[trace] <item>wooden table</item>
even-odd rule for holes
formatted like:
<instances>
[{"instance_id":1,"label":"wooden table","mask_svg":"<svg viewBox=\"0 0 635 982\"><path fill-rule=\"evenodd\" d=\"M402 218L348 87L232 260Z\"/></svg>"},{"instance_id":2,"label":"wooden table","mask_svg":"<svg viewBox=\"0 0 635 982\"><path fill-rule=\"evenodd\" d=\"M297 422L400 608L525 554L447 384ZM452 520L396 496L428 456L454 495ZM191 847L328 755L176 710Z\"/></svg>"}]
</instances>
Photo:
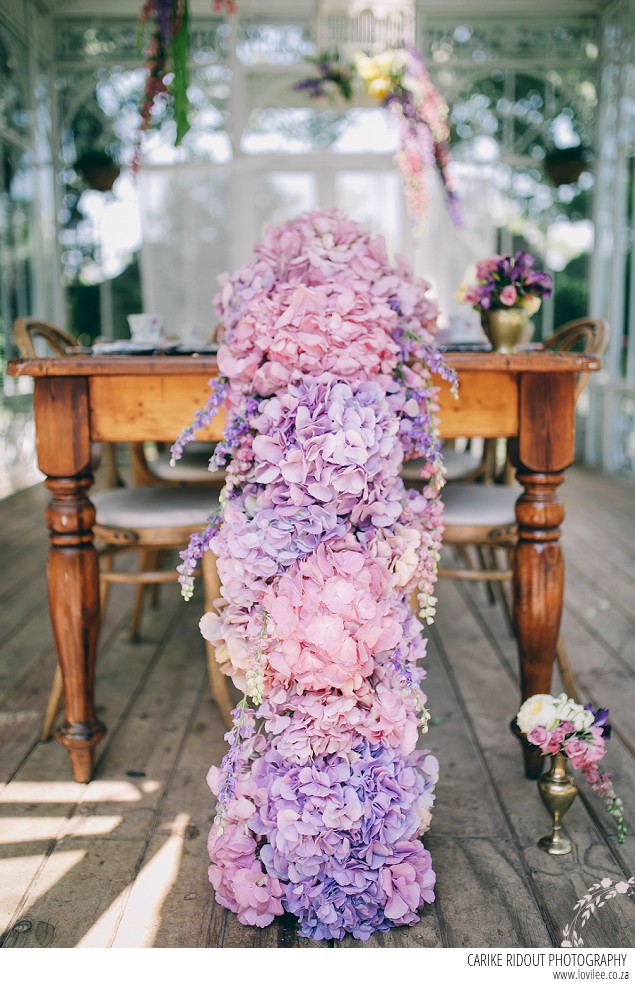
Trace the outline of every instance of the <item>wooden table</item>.
<instances>
[{"instance_id":1,"label":"wooden table","mask_svg":"<svg viewBox=\"0 0 635 982\"><path fill-rule=\"evenodd\" d=\"M95 746L105 735L105 726L95 715L94 688L95 653L100 621L97 555L92 541L95 511L87 494L92 484L91 443L98 441L172 441L207 399L209 378L217 373L214 357L129 357L77 355L70 357L10 362L8 374L35 378L34 402L38 464L52 497L45 516L50 535L47 569L50 614L64 683L65 720L56 736L69 752L74 779L82 783L91 779ZM466 436L509 437L523 492L516 505L519 534L513 569L514 606L521 673L520 701L535 693L549 691L563 603L564 569L560 540L564 509L556 495L574 455L574 386L576 373L599 370L600 358L571 353L532 352L512 354L452 354L447 357L461 378L459 400L453 400L446 385L441 388L441 435L446 438ZM527 776L538 776L538 754L524 746ZM200 439L219 438L222 421L219 417L210 428L200 432Z\"/></svg>"}]
</instances>

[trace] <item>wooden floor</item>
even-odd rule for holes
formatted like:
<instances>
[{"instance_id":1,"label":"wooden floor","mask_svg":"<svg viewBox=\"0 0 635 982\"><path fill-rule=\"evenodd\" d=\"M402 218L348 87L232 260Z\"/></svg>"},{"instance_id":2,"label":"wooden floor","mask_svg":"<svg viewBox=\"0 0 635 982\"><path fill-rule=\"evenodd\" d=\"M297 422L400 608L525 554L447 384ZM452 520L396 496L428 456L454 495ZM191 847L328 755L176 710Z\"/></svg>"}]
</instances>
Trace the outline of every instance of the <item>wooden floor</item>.
<instances>
[{"instance_id":1,"label":"wooden floor","mask_svg":"<svg viewBox=\"0 0 635 982\"><path fill-rule=\"evenodd\" d=\"M215 903L207 879L205 844L214 806L205 783L206 769L223 755L223 728L208 695L203 646L197 629L201 591L186 605L173 587L164 587L161 608L146 612L142 640L134 645L126 637L131 595L129 587L114 587L101 638L97 686L98 712L109 731L99 748L95 780L86 787L72 783L66 752L54 741L39 743L36 736L55 662L45 598L45 536L41 515L46 496L39 485L0 502L0 933L0 945L35 947L293 947L312 943L297 939L292 919L279 921L267 929L245 928ZM558 947L577 901L605 879L620 883L635 872L635 836L619 847L612 821L584 788L565 820L576 849L568 858L550 857L535 846L550 825L534 784L522 778L519 749L507 726L517 708L516 651L498 609L489 605L481 586L446 583L439 585L439 615L430 640L427 688L434 723L425 742L440 756L441 776L432 829L427 837L438 879L437 900L415 927L375 936L366 947ZM574 469L564 486L567 595L563 632L584 698L610 708L616 731L607 758L635 832L635 563L633 486ZM635 898L619 893L591 916L581 931L585 947L635 946Z\"/></svg>"}]
</instances>

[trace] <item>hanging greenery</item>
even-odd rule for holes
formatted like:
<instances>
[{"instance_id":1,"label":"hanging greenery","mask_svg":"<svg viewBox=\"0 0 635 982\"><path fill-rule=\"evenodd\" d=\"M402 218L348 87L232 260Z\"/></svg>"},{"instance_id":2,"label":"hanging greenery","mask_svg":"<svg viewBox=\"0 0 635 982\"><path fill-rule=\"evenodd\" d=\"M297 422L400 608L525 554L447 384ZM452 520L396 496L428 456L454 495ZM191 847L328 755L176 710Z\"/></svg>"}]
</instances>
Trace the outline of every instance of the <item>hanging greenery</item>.
<instances>
[{"instance_id":1,"label":"hanging greenery","mask_svg":"<svg viewBox=\"0 0 635 982\"><path fill-rule=\"evenodd\" d=\"M140 15L138 41L139 49L143 51L146 67L146 80L140 109L142 120L139 131L143 132L153 125L153 109L162 103L172 105L176 124L176 146L180 143L189 129L187 89L189 77L189 34L188 30L189 20L188 0L145 0Z\"/></svg>"},{"instance_id":2,"label":"hanging greenery","mask_svg":"<svg viewBox=\"0 0 635 982\"><path fill-rule=\"evenodd\" d=\"M176 125L175 146L179 145L190 128L188 113L189 105L187 89L189 81L189 15L188 0L145 0L141 9L138 34L138 49L145 59L146 77L143 95L140 107L141 121L139 137L152 126L156 108L162 105L171 105ZM237 8L233 0L212 0L211 9L216 13L235 14ZM135 170L139 162L139 147L134 163Z\"/></svg>"}]
</instances>

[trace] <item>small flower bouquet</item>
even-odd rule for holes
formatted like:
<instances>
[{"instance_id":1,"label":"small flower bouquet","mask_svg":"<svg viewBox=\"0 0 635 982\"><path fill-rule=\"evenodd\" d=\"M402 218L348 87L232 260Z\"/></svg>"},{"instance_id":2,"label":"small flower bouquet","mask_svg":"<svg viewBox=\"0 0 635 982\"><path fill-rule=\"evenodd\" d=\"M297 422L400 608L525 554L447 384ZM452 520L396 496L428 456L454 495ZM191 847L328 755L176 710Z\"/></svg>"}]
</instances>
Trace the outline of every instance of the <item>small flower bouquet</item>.
<instances>
[{"instance_id":1,"label":"small flower bouquet","mask_svg":"<svg viewBox=\"0 0 635 982\"><path fill-rule=\"evenodd\" d=\"M407 206L417 226L427 215L428 202L425 173L429 166L438 170L446 192L449 210L455 225L463 227L452 177L449 171L450 158L449 149L450 132L448 124L449 106L432 82L425 65L417 51L407 46L386 50L371 56L357 51L350 63L344 61L338 52L324 53L311 60L318 74L295 83L294 90L306 92L312 98L327 96L333 101L351 103L357 94L369 98L372 103L387 109L398 122L400 134L400 148L395 157L395 162L401 174Z\"/></svg>"},{"instance_id":2,"label":"small flower bouquet","mask_svg":"<svg viewBox=\"0 0 635 982\"><path fill-rule=\"evenodd\" d=\"M513 256L496 255L471 266L467 270L455 296L458 302L471 304L480 314L495 309L504 309L514 307L524 308L531 317L540 307L542 299L551 295L552 281L550 275L534 268L535 258L530 254L520 251Z\"/></svg>"},{"instance_id":3,"label":"small flower bouquet","mask_svg":"<svg viewBox=\"0 0 635 982\"><path fill-rule=\"evenodd\" d=\"M580 705L562 693L558 696L543 694L533 695L523 703L517 715L517 721L520 731L526 735L528 741L538 747L544 755L563 754L576 770L580 770L594 792L604 799L609 813L616 819L618 828L617 837L620 844L625 841L626 831L623 815L623 803L616 793L610 775L605 771L600 772L598 764L606 752L606 745L611 733L607 709L594 709L590 704Z\"/></svg>"}]
</instances>

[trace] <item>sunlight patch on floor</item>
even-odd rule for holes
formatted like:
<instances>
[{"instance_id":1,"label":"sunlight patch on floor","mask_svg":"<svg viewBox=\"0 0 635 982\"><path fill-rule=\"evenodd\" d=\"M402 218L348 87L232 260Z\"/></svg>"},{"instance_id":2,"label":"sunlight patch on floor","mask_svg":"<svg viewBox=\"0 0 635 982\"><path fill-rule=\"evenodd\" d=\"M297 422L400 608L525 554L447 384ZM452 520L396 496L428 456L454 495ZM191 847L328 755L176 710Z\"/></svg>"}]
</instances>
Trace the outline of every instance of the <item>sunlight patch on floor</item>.
<instances>
[{"instance_id":1,"label":"sunlight patch on floor","mask_svg":"<svg viewBox=\"0 0 635 982\"><path fill-rule=\"evenodd\" d=\"M27 843L37 841L55 840L68 822L67 816L47 817L15 817L9 818L0 818L0 843L5 844ZM114 831L123 821L122 816L91 816L82 818L81 831L82 837L89 836L105 836Z\"/></svg>"},{"instance_id":2,"label":"sunlight patch on floor","mask_svg":"<svg viewBox=\"0 0 635 982\"><path fill-rule=\"evenodd\" d=\"M167 841L139 873L132 887L127 887L78 943L76 947L111 947L152 948L160 924L162 907L177 879L182 856L184 839L190 816L184 813L177 816L171 826L171 833Z\"/></svg>"},{"instance_id":3,"label":"sunlight patch on floor","mask_svg":"<svg viewBox=\"0 0 635 982\"><path fill-rule=\"evenodd\" d=\"M89 786L80 785L72 781L34 782L14 781L0 790L0 799L1 803L74 803L80 798L85 802L136 802L141 800L144 793L148 794L157 790L160 785L157 781L144 781L140 788L129 782L121 781L101 781L93 781Z\"/></svg>"},{"instance_id":4,"label":"sunlight patch on floor","mask_svg":"<svg viewBox=\"0 0 635 982\"><path fill-rule=\"evenodd\" d=\"M37 875L43 860L43 854L12 857L0 860L0 911L2 918L15 916L21 897L11 895L12 889L18 889L23 893L25 884L30 883L27 908L17 915L20 916L31 907L83 860L87 850L73 850L63 851L57 850L46 860L46 876Z\"/></svg>"}]
</instances>

